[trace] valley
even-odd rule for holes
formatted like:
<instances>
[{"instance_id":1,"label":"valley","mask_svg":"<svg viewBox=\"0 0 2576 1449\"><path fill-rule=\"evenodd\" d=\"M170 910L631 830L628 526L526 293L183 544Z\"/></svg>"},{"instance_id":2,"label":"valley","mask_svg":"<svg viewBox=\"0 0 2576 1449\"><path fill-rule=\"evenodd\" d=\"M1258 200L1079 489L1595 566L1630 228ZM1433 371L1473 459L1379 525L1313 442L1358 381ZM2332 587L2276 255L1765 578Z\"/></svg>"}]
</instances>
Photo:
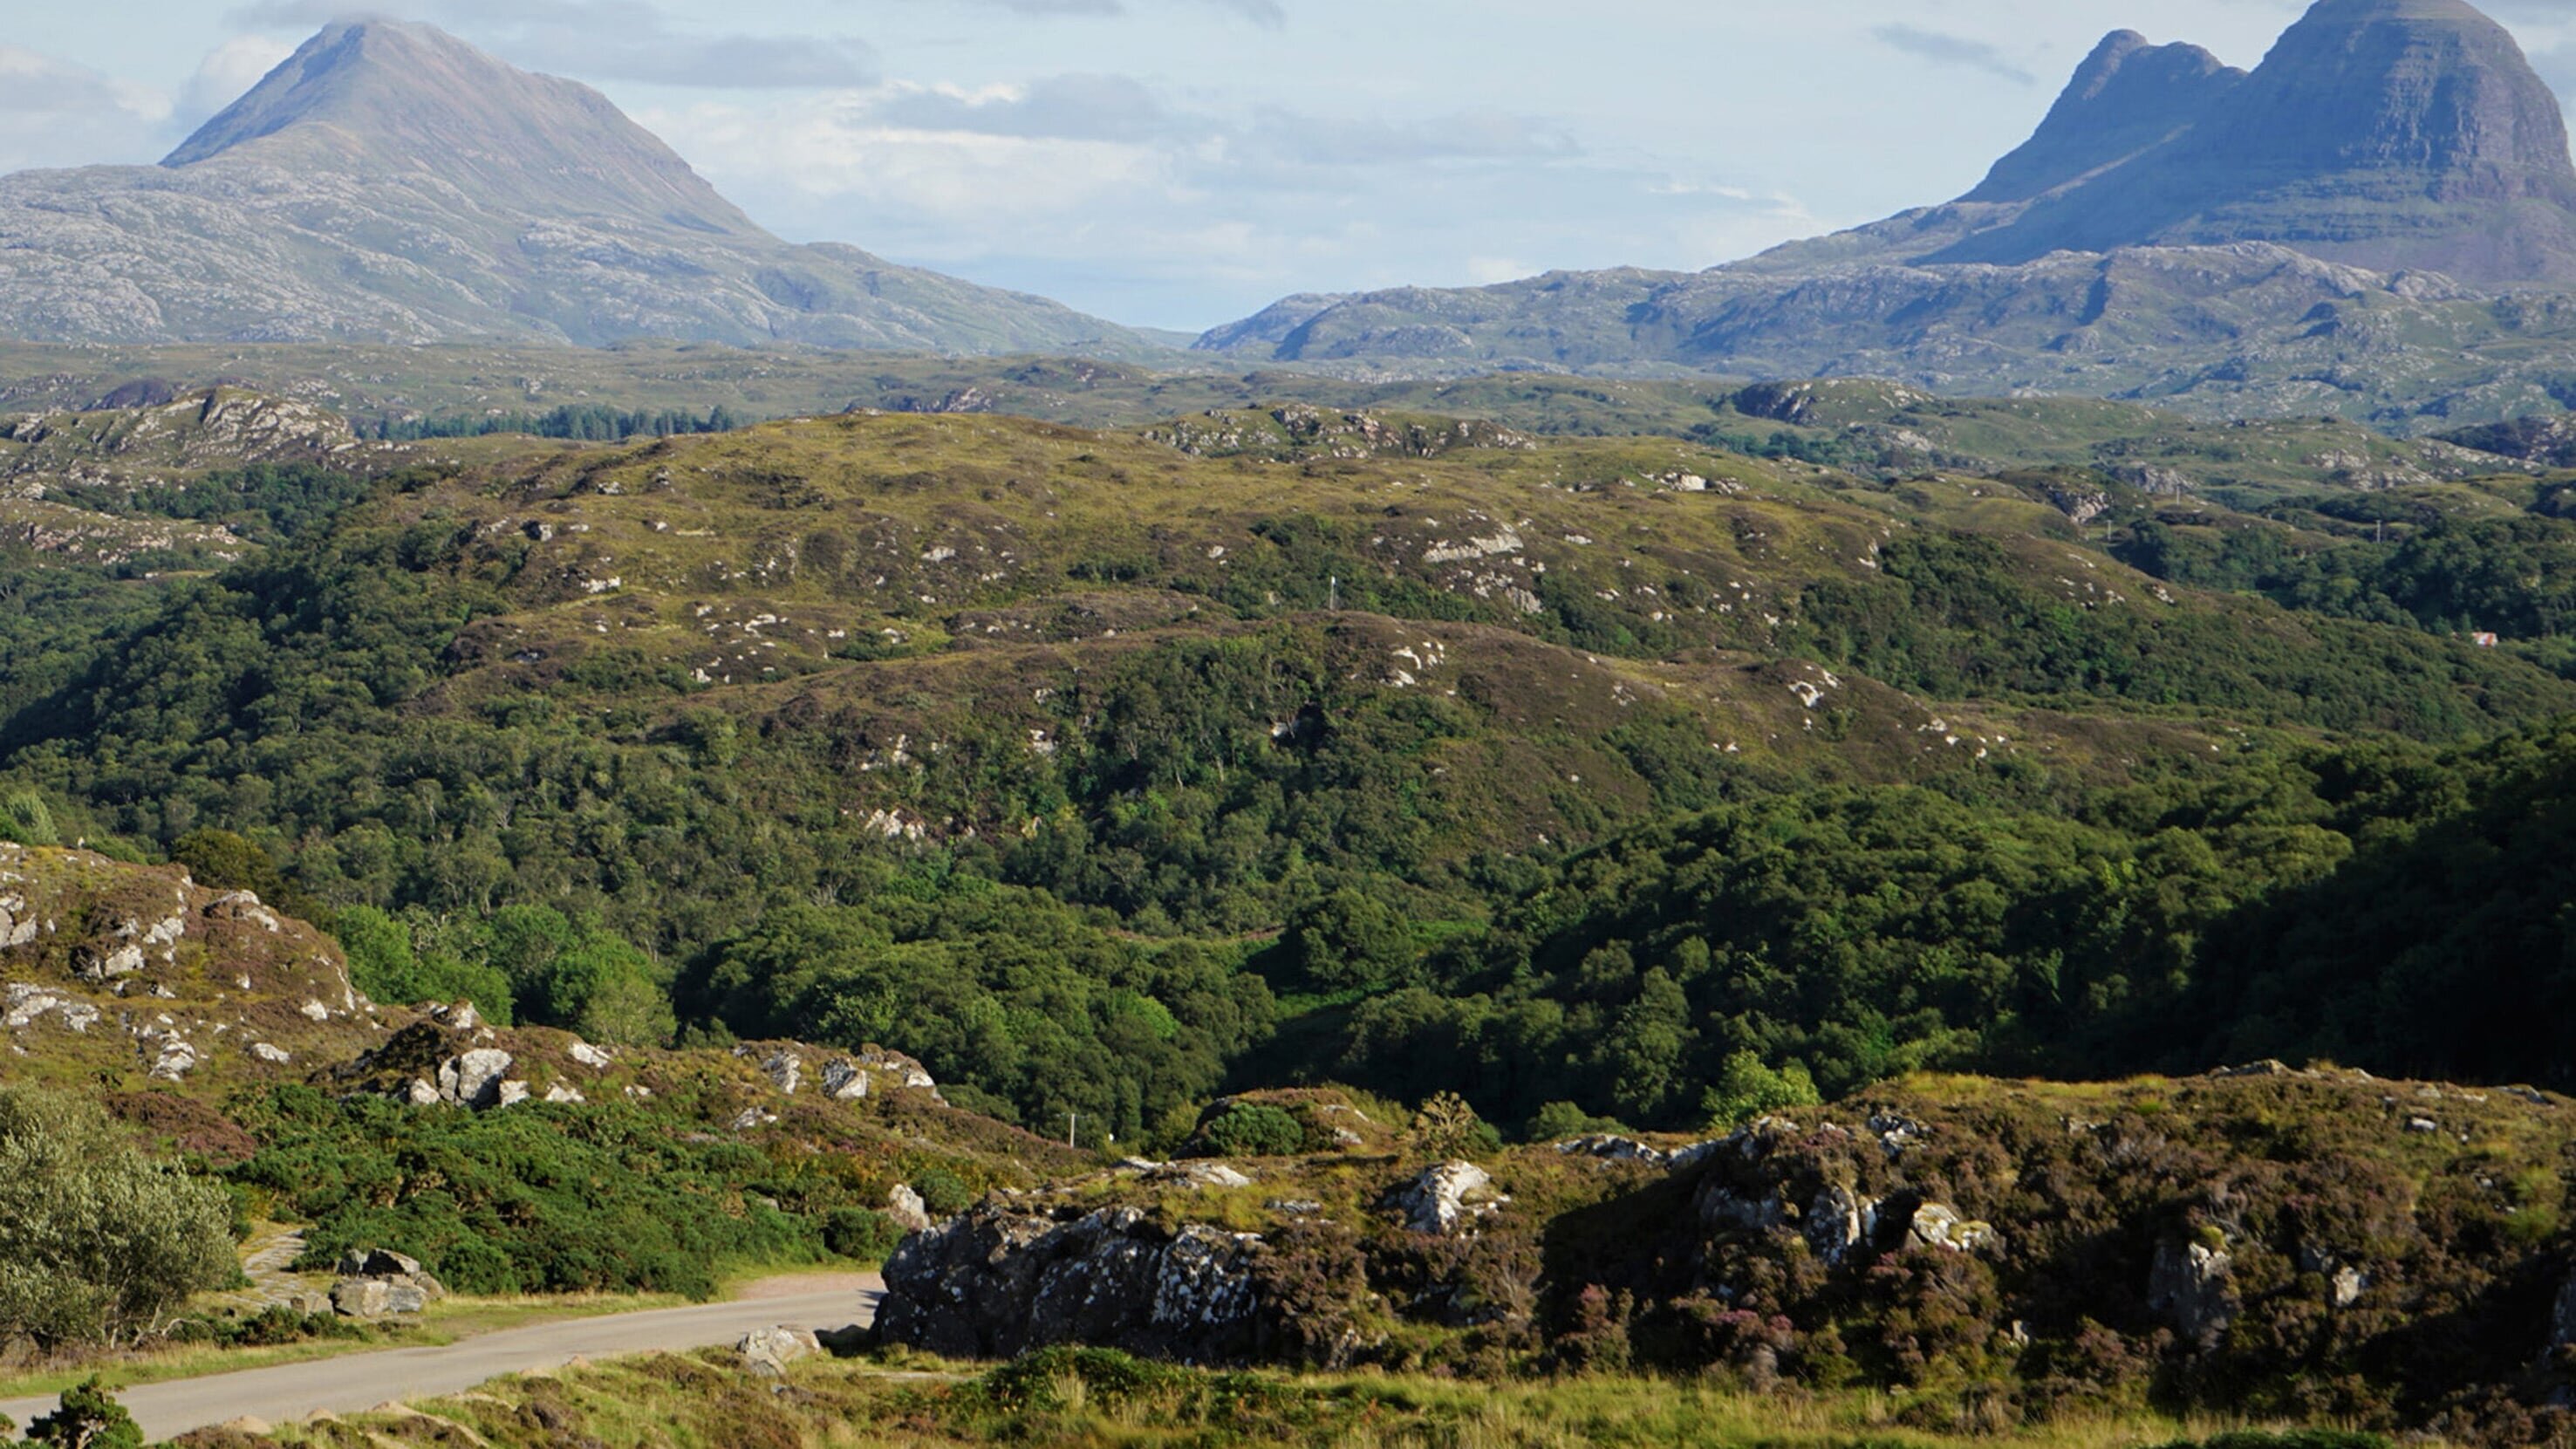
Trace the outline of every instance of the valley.
<instances>
[{"instance_id":1,"label":"valley","mask_svg":"<svg viewBox=\"0 0 2576 1449\"><path fill-rule=\"evenodd\" d=\"M2576 847L2576 164L2550 83L2506 27L2460 0L2317 0L2256 66L2121 30L2096 46L2032 137L1956 200L1701 271L1558 271L1476 287L1301 293L1194 340L766 228L605 96L403 18L334 20L221 105L169 110L165 160L0 175L0 1387L31 1443L338 1446L1631 1445L2355 1449L2576 1442ZM974 133L985 159L1075 139L1092 162L1179 133L1141 85L917 86L847 36L816 50L859 88L776 143L881 148ZM1345 201L1355 154L1413 149L1443 174L1590 162L1503 119L1356 135L1291 167L1272 116L1222 142ZM1882 26L1869 43L2006 80L2013 59ZM671 16L639 4L628 36L556 52L636 62ZM1030 28L1126 23L1109 5L1016 16ZM1293 32L1306 17L1230 5L1226 22Z\"/></svg>"}]
</instances>

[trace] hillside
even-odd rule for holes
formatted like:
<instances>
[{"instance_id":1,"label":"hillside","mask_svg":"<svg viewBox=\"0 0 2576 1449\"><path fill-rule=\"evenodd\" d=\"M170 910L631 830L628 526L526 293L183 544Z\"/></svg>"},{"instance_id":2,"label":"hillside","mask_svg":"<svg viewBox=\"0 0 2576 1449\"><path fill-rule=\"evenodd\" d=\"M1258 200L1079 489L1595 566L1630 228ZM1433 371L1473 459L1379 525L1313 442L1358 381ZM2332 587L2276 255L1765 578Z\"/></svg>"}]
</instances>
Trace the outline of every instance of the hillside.
<instances>
[{"instance_id":1,"label":"hillside","mask_svg":"<svg viewBox=\"0 0 2576 1449\"><path fill-rule=\"evenodd\" d=\"M0 177L0 332L19 339L96 343L243 342L605 344L636 337L985 353L1038 350L1139 355L1157 350L1140 337L1053 303L895 265L849 246L792 246L759 229L655 139L586 87L517 71L428 26L369 18L332 24L155 168L98 167Z\"/></svg>"},{"instance_id":2,"label":"hillside","mask_svg":"<svg viewBox=\"0 0 2576 1449\"><path fill-rule=\"evenodd\" d=\"M261 1215L298 1226L303 1268L326 1270L346 1248L390 1246L422 1259L447 1286L466 1293L666 1292L705 1297L731 1269L821 1260L834 1210L881 1214L907 1179L1022 1187L1079 1159L1062 1148L949 1106L917 1061L878 1049L832 1051L788 1041L684 1051L492 1021L464 1003L378 1004L362 987L394 985L362 918L341 917L342 942L244 890L199 884L188 867L135 865L85 850L0 843L8 1085L89 1093L148 1142L226 1176ZM742 1192L764 1186L764 1210L739 1202L710 1222L650 1219L696 1194ZM872 1218L840 1230L868 1228L881 1255L901 1228ZM378 1191L410 1175L421 1190ZM524 1205L543 1200L547 1216L531 1221Z\"/></svg>"},{"instance_id":3,"label":"hillside","mask_svg":"<svg viewBox=\"0 0 2576 1449\"><path fill-rule=\"evenodd\" d=\"M2083 848L2121 859L2166 825L2207 833L2226 903L2310 879L2307 863L2194 817L2191 792L2234 772L2299 793L2320 735L2405 751L2535 725L2574 707L2556 606L2565 530L2528 467L2444 444L2375 443L2326 425L2208 430L2115 404L1960 404L1862 384L1729 394L1706 437L1544 438L1488 422L1286 405L1101 433L978 415L857 414L610 446L489 441L489 456L374 474L218 475L183 492L81 494L107 518L235 517L263 546L210 579L113 580L76 561L30 562L29 597L82 597L11 620L7 768L98 829L166 848L209 825L245 836L314 901L388 911L457 993L486 944L450 942L442 919L540 904L644 952L677 1019L950 1060L958 1101L1033 1126L1070 1111L1130 1139L1245 1073L1403 1072L1397 1042L1441 1019L1393 988L1475 975L1484 956L1454 956L1575 851L1701 811L1857 789L1908 817L1917 786L1974 807L1958 829L2018 833L2032 811L2095 822ZM1706 1035L1702 1050L1804 1054L1827 1080L1866 1076L1828 1027L1841 1011L1922 1013L1853 977L1858 996L1801 1002L1779 1024ZM1687 1101L1625 1094L1615 1063L1575 1051L1494 1109L1516 1119L1557 1098L1658 1121ZM1954 1031L1995 999L1971 990L1879 1034L1879 1051L2017 1064L2018 1041ZM2491 552L2492 592L2466 604L2426 589L2420 561L2433 547ZM575 1028L591 1001L522 980L506 993L525 1018ZM2064 943L2013 928L1994 950L2082 971ZM1613 1012L1643 988L1648 962L1591 981ZM1407 944L1362 946L1388 913L1423 924ZM2300 806L2340 841L2359 827L2325 807ZM2176 458L2225 466L2176 483ZM2134 454L2137 484L2095 471ZM2011 874L2007 897L2054 886Z\"/></svg>"},{"instance_id":4,"label":"hillside","mask_svg":"<svg viewBox=\"0 0 2576 1449\"><path fill-rule=\"evenodd\" d=\"M1497 379L1377 389L1413 407L1221 406L1120 428L871 408L736 428L666 403L623 442L507 435L363 442L330 413L241 389L131 388L16 423L0 457L24 503L132 531L202 529L235 556L0 548L0 815L12 1084L82 1088L322 1269L340 1249L391 1246L462 1292L713 1292L726 1271L888 1255L897 1343L971 1356L1073 1341L1168 1357L1500 1375L1574 1368L1793 1385L1864 1424L1957 1432L2175 1412L2328 1419L2498 1443L2551 1426L2560 1100L2504 1086L2576 1087L2557 1048L2576 698L2576 527L2546 425L2407 442L2322 420L2218 426L2116 401L1948 398L1870 380L1736 386ZM1103 368L1080 406L1142 407L1162 381ZM2346 1067L2170 1082L2262 1055ZM2408 1316L2457 1310L2481 1325L2426 1350ZM322 1328L213 1318L215 1340ZM1767 1115L1727 1149L1673 1152Z\"/></svg>"}]
</instances>

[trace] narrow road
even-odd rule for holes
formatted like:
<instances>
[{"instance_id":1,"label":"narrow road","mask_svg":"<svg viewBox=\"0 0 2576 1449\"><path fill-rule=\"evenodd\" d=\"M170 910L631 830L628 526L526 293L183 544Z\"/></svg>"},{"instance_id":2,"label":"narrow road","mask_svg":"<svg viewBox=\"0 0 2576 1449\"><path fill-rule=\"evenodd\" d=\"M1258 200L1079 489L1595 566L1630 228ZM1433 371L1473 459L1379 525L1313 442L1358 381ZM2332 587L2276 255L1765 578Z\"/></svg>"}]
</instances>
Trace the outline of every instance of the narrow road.
<instances>
[{"instance_id":1,"label":"narrow road","mask_svg":"<svg viewBox=\"0 0 2576 1449\"><path fill-rule=\"evenodd\" d=\"M778 1326L820 1330L871 1322L883 1284L873 1274L827 1291L782 1292L787 1285L768 1284L739 1301L541 1324L468 1338L447 1346L395 1349L134 1387L118 1393L148 1440L156 1441L246 1416L280 1424L322 1409L345 1415L387 1402L455 1394L505 1374L558 1367L570 1360L727 1345L756 1329ZM56 1408L55 1397L0 1402L0 1410L22 1426Z\"/></svg>"}]
</instances>

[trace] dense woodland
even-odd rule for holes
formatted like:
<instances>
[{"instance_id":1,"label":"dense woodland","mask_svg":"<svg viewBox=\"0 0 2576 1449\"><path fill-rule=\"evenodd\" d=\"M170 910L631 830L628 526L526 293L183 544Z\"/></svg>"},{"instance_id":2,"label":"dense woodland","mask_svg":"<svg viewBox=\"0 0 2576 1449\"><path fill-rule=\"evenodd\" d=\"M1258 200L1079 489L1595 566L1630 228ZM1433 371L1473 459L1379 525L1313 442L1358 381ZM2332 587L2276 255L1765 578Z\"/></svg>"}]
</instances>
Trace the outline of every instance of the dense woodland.
<instances>
[{"instance_id":1,"label":"dense woodland","mask_svg":"<svg viewBox=\"0 0 2576 1449\"><path fill-rule=\"evenodd\" d=\"M472 998L490 1014L630 1042L781 1036L893 1046L935 1062L962 1101L1017 1121L1085 1120L1124 1138L1186 1129L1209 1097L1249 1083L1337 1079L1411 1100L1454 1089L1495 1122L1692 1126L1771 1091L1840 1093L1920 1067L2093 1076L2269 1056L2340 1058L2379 1070L2576 1085L2576 1068L2540 1034L2570 950L2559 918L2576 688L2544 667L2565 658L2576 529L2538 488L2527 512L2475 521L2316 493L2217 529L2114 514L2107 554L2203 601L2158 612L2067 603L2012 532L1928 522L1878 546L1870 571L1800 580L1776 647L1932 701L1976 701L2194 731L2097 742L2118 767L2023 754L1910 782L1719 754L1686 711L1652 701L1576 734L1633 786L1626 800L1562 790L1571 837L1503 846L1450 768L1512 732L1501 695L1366 688L1345 663L1348 617L1478 622L1486 606L1382 564L1330 518L1269 515L1235 572L1210 581L1154 550L1063 560L1060 589L1171 589L1231 623L1104 655L1048 703L1054 743L1033 754L1021 725L963 711L907 785L906 818L992 825L902 836L831 803L885 746L850 717L730 704L652 656L595 648L518 687L463 689L475 629L525 612L533 556L438 502L454 470L354 476L302 465L215 474L185 487L76 493L105 512L224 521L267 548L217 573L147 584L12 556L0 592L0 761L55 834L262 890L334 929L370 991L390 999ZM1639 662L1689 657L1684 616L1552 575L1515 629L1546 645ZM1801 721L1828 743L1861 726L1847 708ZM1819 448L1725 438L1751 457L1824 457ZM1657 599L1707 597L1678 567ZM2472 623L2510 641L2482 652L2455 637ZM855 642L844 661L908 658Z\"/></svg>"}]
</instances>

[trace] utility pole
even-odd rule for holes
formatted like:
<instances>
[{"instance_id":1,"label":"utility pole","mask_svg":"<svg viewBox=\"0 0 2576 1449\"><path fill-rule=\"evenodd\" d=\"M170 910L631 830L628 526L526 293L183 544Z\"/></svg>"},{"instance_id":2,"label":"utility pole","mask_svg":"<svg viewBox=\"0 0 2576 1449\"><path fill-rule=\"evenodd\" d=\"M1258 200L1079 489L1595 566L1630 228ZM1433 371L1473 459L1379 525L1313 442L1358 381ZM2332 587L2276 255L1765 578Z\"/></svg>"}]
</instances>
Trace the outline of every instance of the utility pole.
<instances>
[{"instance_id":1,"label":"utility pole","mask_svg":"<svg viewBox=\"0 0 2576 1449\"><path fill-rule=\"evenodd\" d=\"M1068 1110L1068 1148L1077 1148L1076 1135L1078 1121L1078 1113Z\"/></svg>"}]
</instances>

